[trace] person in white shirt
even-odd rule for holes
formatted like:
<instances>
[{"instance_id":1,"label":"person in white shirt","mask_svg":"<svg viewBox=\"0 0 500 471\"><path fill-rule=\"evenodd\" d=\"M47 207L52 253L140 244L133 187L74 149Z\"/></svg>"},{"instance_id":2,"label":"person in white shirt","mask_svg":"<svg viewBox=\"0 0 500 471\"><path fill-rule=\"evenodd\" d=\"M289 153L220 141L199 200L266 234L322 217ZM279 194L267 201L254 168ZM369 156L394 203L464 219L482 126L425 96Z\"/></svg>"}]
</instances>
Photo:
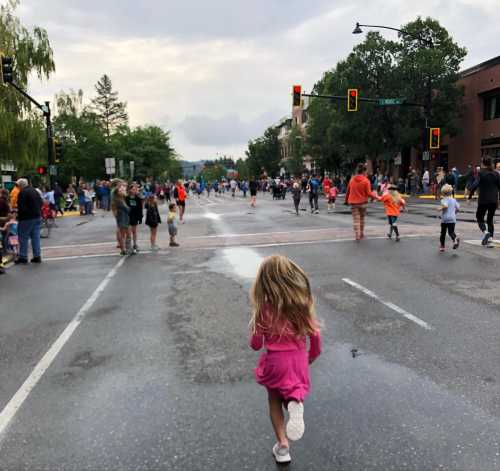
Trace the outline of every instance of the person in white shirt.
<instances>
[{"instance_id":1,"label":"person in white shirt","mask_svg":"<svg viewBox=\"0 0 500 471\"><path fill-rule=\"evenodd\" d=\"M430 180L430 175L428 169L425 169L422 179L422 183L424 194L427 194L428 192Z\"/></svg>"}]
</instances>

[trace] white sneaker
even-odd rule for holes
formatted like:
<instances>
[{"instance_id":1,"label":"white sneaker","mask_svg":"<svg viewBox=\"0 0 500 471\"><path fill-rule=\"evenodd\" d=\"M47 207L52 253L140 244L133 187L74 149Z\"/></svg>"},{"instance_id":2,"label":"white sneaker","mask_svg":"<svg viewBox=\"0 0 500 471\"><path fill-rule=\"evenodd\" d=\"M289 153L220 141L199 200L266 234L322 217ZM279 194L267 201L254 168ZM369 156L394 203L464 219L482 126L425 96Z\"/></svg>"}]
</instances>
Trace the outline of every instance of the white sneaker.
<instances>
[{"instance_id":1,"label":"white sneaker","mask_svg":"<svg viewBox=\"0 0 500 471\"><path fill-rule=\"evenodd\" d=\"M303 403L294 401L290 401L288 405L289 419L286 425L286 434L289 439L293 441L299 440L303 436L305 427L303 418L304 408Z\"/></svg>"},{"instance_id":2,"label":"white sneaker","mask_svg":"<svg viewBox=\"0 0 500 471\"><path fill-rule=\"evenodd\" d=\"M272 451L274 456L277 463L287 463L291 462L291 457L289 452L289 448L280 446L278 442L273 447Z\"/></svg>"}]
</instances>

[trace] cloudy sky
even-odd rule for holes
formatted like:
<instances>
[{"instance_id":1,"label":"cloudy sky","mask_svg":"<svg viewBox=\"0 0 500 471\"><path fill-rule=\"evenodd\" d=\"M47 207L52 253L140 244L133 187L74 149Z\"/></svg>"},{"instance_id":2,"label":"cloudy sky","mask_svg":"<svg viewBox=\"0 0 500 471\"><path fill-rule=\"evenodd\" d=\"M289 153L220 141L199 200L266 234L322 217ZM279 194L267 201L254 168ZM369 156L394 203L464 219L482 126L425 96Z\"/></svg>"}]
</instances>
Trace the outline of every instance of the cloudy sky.
<instances>
[{"instance_id":1,"label":"cloudy sky","mask_svg":"<svg viewBox=\"0 0 500 471\"><path fill-rule=\"evenodd\" d=\"M463 67L471 66L500 54L498 35L500 16L499 0L301 0L21 0L20 15L26 25L36 24L47 29L54 50L57 71L47 83L32 82L31 91L41 100L49 99L60 90L83 89L87 100L93 96L95 82L104 73L109 74L122 100L127 101L132 125L158 124L172 132L173 145L185 160L207 159L220 155L243 156L249 139L259 136L266 128L290 112L291 103L290 90L293 83L300 83L308 91L325 71L346 55L363 38L351 34L355 22L399 26L419 15L436 17L469 52ZM383 35L394 38L394 34L386 30Z\"/></svg>"}]
</instances>

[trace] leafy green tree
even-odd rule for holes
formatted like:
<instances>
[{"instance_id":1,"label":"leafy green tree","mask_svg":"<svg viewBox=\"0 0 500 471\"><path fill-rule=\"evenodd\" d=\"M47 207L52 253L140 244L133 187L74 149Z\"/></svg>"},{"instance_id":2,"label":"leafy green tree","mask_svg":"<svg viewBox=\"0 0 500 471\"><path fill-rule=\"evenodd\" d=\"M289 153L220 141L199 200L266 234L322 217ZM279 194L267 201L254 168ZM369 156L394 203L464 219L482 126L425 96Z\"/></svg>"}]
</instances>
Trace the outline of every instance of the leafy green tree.
<instances>
[{"instance_id":1,"label":"leafy green tree","mask_svg":"<svg viewBox=\"0 0 500 471\"><path fill-rule=\"evenodd\" d=\"M31 103L9 85L0 86L0 160L9 160L15 163L21 173L33 168L36 162L41 160L46 148L42 116L38 110L33 110ZM24 27L15 15L15 11L19 4L19 0L7 0L5 4L0 7L0 53L14 58L14 82L23 89L28 89L28 77L34 73L39 79L48 78L55 69L52 49L50 45L47 33L44 29L35 26L32 31Z\"/></svg>"},{"instance_id":2,"label":"leafy green tree","mask_svg":"<svg viewBox=\"0 0 500 471\"><path fill-rule=\"evenodd\" d=\"M118 92L113 91L111 79L105 74L99 80L96 85L95 88L97 95L92 101L92 109L99 118L102 124L107 140L109 141L112 134L114 132L121 126L127 125L128 121L128 116L125 102L120 102L118 98Z\"/></svg>"},{"instance_id":3,"label":"leafy green tree","mask_svg":"<svg viewBox=\"0 0 500 471\"><path fill-rule=\"evenodd\" d=\"M346 59L340 62L316 83L314 91L322 94L345 95L348 88L358 88L362 97L381 98L402 98L412 103L420 103L422 107L399 106L391 107L380 107L374 104L361 102L358 112L347 113L345 102L330 103L324 100L314 99L308 109L310 119L307 138L307 151L319 161L322 167L329 170L341 168L349 163L368 158L373 159L383 156L389 158L402 149L412 147L422 148L424 142L425 116L429 118L429 125L438 126L451 133L456 132L456 125L462 109L462 91L457 85L459 67L467 51L455 43L444 28L435 20L418 18L401 28L411 34L401 34L401 42L385 40L378 32L368 32L364 42L356 46ZM433 46L429 47L426 42L432 41Z\"/></svg>"},{"instance_id":4,"label":"leafy green tree","mask_svg":"<svg viewBox=\"0 0 500 471\"><path fill-rule=\"evenodd\" d=\"M150 176L157 178L165 178L170 177L169 173L178 175L181 166L176 164L177 157L173 148L170 143L170 134L157 126L147 126L130 129L125 125L117 129L111 140L112 152L119 160L123 160L127 164L131 161L135 161L135 176L143 178Z\"/></svg>"},{"instance_id":5,"label":"leafy green tree","mask_svg":"<svg viewBox=\"0 0 500 471\"><path fill-rule=\"evenodd\" d=\"M104 161L105 157L109 155L110 147L107 142L98 116L87 108L83 108L83 93L81 90L77 92L71 91L67 93L62 92L56 96L57 110L57 115L54 120L54 127L55 133L63 142L63 160L60 166L60 173L68 179L72 176L81 177L87 179L100 178L104 177L105 170Z\"/></svg>"},{"instance_id":6,"label":"leafy green tree","mask_svg":"<svg viewBox=\"0 0 500 471\"><path fill-rule=\"evenodd\" d=\"M219 163L215 163L212 165L205 166L200 175L206 182L212 182L218 180L218 181L226 177L227 171L225 167Z\"/></svg>"},{"instance_id":7,"label":"leafy green tree","mask_svg":"<svg viewBox=\"0 0 500 471\"><path fill-rule=\"evenodd\" d=\"M270 176L279 174L281 158L281 145L278 138L278 130L271 127L267 129L262 137L249 142L247 152L246 150L249 175L258 178L261 174L263 168Z\"/></svg>"},{"instance_id":8,"label":"leafy green tree","mask_svg":"<svg viewBox=\"0 0 500 471\"><path fill-rule=\"evenodd\" d=\"M236 162L235 167L240 179L243 179L248 180L250 176L248 167L248 163L247 161L242 159L238 159Z\"/></svg>"}]
</instances>

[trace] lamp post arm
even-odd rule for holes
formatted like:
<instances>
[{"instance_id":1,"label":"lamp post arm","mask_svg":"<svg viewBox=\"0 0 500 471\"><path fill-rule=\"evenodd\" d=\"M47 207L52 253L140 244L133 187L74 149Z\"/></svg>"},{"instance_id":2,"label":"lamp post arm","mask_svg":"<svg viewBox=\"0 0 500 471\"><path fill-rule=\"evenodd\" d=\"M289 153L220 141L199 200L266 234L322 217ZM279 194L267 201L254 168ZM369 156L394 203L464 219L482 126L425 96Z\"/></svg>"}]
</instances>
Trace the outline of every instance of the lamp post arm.
<instances>
[{"instance_id":1,"label":"lamp post arm","mask_svg":"<svg viewBox=\"0 0 500 471\"><path fill-rule=\"evenodd\" d=\"M408 35L409 36L417 40L421 41L425 43L430 47L433 47L434 45L432 41L424 38L422 36L411 33L405 30L400 29L392 27L385 26L379 25L374 25L358 24L359 27L362 27L386 29L396 31L402 34Z\"/></svg>"}]
</instances>

